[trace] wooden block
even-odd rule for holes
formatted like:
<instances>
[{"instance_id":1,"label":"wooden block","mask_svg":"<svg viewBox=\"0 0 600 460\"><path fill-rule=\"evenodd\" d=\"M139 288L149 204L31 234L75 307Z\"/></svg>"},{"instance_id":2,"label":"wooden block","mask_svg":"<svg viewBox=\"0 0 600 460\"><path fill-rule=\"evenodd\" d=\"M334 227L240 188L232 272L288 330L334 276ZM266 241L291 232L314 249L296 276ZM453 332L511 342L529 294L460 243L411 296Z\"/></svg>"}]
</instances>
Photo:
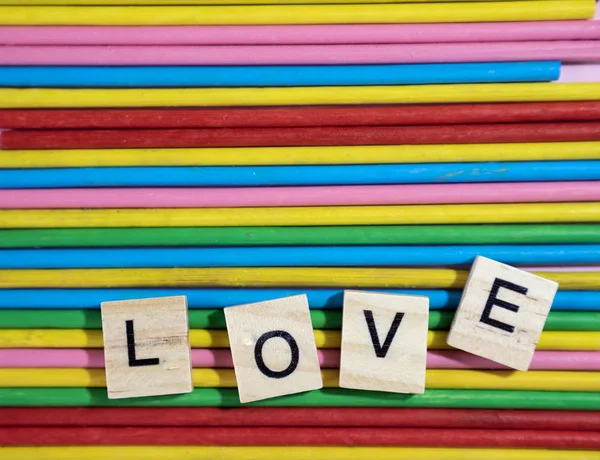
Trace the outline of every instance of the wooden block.
<instances>
[{"instance_id":1,"label":"wooden block","mask_svg":"<svg viewBox=\"0 0 600 460\"><path fill-rule=\"evenodd\" d=\"M109 399L185 393L193 391L187 303L186 296L177 296L125 301L103 302L101 307L108 394Z\"/></svg>"},{"instance_id":2,"label":"wooden block","mask_svg":"<svg viewBox=\"0 0 600 460\"><path fill-rule=\"evenodd\" d=\"M425 387L429 302L427 297L356 291L344 291L340 377L340 387L365 390L420 394L424 393Z\"/></svg>"},{"instance_id":3,"label":"wooden block","mask_svg":"<svg viewBox=\"0 0 600 460\"><path fill-rule=\"evenodd\" d=\"M323 385L307 298L304 294L290 297L233 307L224 309L240 400L244 403L321 388Z\"/></svg>"},{"instance_id":4,"label":"wooden block","mask_svg":"<svg viewBox=\"0 0 600 460\"><path fill-rule=\"evenodd\" d=\"M522 371L528 370L538 341L558 287L557 283L484 257L478 256L474 262L446 342L454 347Z\"/></svg>"}]
</instances>

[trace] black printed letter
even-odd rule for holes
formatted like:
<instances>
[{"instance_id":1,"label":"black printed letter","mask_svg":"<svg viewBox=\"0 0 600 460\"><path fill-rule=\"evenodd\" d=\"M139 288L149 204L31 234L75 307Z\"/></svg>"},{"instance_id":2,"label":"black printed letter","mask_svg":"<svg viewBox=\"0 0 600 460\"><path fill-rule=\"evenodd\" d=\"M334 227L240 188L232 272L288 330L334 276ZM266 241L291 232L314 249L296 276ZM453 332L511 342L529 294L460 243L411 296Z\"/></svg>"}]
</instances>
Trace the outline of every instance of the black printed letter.
<instances>
[{"instance_id":1,"label":"black printed letter","mask_svg":"<svg viewBox=\"0 0 600 460\"><path fill-rule=\"evenodd\" d=\"M268 377L279 379L286 377L293 373L297 367L299 362L299 349L296 341L288 332L277 330L265 333L260 337L256 343L254 351L255 360L260 371ZM262 354L264 344L270 339L277 337L284 339L289 345L291 352L291 362L287 368L281 371L274 371L268 368L264 362Z\"/></svg>"},{"instance_id":2,"label":"black printed letter","mask_svg":"<svg viewBox=\"0 0 600 460\"><path fill-rule=\"evenodd\" d=\"M127 343L129 363L129 367L136 367L158 365L159 363L159 358L136 359L136 353L135 342L134 327L133 320L126 320L126 329Z\"/></svg>"},{"instance_id":3,"label":"black printed letter","mask_svg":"<svg viewBox=\"0 0 600 460\"><path fill-rule=\"evenodd\" d=\"M527 295L528 289L497 277L494 282L480 319L480 322L484 323L510 333L514 332L514 326L502 322L489 317L494 306L498 306L506 309L512 312L518 312L520 306L498 299L497 297L499 289L502 288L508 289L523 295Z\"/></svg>"},{"instance_id":4,"label":"black printed letter","mask_svg":"<svg viewBox=\"0 0 600 460\"><path fill-rule=\"evenodd\" d=\"M376 356L383 359L387 354L397 331L400 325L404 315L404 313L396 313L390 328L385 339L383 346L380 345L378 333L375 324L372 311L368 310L363 310L373 345Z\"/></svg>"}]
</instances>

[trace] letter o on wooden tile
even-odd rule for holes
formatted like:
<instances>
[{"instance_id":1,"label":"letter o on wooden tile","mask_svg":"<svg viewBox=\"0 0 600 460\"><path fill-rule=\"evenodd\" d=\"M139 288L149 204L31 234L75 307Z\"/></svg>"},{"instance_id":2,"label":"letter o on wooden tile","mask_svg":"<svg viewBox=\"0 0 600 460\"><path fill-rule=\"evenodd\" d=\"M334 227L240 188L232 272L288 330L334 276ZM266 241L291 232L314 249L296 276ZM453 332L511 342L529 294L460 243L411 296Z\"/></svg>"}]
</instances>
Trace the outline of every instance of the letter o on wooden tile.
<instances>
[{"instance_id":1,"label":"letter o on wooden tile","mask_svg":"<svg viewBox=\"0 0 600 460\"><path fill-rule=\"evenodd\" d=\"M519 269L479 256L474 262L446 342L454 347L522 371L528 370L558 287L557 283Z\"/></svg>"},{"instance_id":2,"label":"letter o on wooden tile","mask_svg":"<svg viewBox=\"0 0 600 460\"><path fill-rule=\"evenodd\" d=\"M109 399L187 393L193 391L189 337L187 301L185 296L104 302L101 306L107 386Z\"/></svg>"},{"instance_id":3,"label":"letter o on wooden tile","mask_svg":"<svg viewBox=\"0 0 600 460\"><path fill-rule=\"evenodd\" d=\"M240 399L244 403L290 394L322 388L322 381L307 297L304 295L290 297L227 308L224 309Z\"/></svg>"},{"instance_id":4,"label":"letter o on wooden tile","mask_svg":"<svg viewBox=\"0 0 600 460\"><path fill-rule=\"evenodd\" d=\"M340 387L344 388L401 393L423 394L425 387L429 302L427 297L356 291L345 291L344 295L340 375Z\"/></svg>"}]
</instances>

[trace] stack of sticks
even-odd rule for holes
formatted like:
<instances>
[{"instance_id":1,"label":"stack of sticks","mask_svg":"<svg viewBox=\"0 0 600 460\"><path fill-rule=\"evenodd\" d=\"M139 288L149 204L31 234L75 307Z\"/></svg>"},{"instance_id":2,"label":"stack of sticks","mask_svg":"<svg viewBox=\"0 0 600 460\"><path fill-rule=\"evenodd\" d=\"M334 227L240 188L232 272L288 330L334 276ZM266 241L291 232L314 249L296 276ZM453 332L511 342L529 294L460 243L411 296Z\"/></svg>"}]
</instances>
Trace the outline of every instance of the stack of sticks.
<instances>
[{"instance_id":1,"label":"stack of sticks","mask_svg":"<svg viewBox=\"0 0 600 460\"><path fill-rule=\"evenodd\" d=\"M359 0L224 1L166 0L0 0L0 252L0 455L8 459L176 459L295 460L482 459L598 460L600 455L600 27L594 0L449 1L444 3ZM338 385L342 289L355 288L429 296L431 306L425 395L409 395L343 390ZM518 372L447 346L446 337L470 264L478 254L528 270L561 283L529 372ZM107 399L99 306L102 301L181 295L188 297L195 391L182 395L113 400ZM222 308L302 293L308 294L325 389L240 406Z\"/></svg>"}]
</instances>

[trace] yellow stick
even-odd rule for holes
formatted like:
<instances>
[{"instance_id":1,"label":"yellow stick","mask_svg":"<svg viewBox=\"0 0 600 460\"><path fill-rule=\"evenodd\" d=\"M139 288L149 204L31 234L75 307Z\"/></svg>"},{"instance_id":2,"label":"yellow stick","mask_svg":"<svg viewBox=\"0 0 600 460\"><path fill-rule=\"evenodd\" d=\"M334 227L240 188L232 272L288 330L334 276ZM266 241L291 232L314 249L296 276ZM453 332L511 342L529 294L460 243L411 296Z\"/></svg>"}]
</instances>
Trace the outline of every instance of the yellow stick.
<instances>
[{"instance_id":1,"label":"yellow stick","mask_svg":"<svg viewBox=\"0 0 600 460\"><path fill-rule=\"evenodd\" d=\"M600 83L504 83L500 84L452 84L442 85L314 87L225 88L136 89L28 89L0 88L0 108L66 108L99 107L245 106L345 105L350 104L432 103L556 101L598 100L600 96ZM0 23L4 9L0 6ZM530 3L540 4L545 2L536 0ZM102 7L88 8L93 11ZM407 4L412 8L420 7Z\"/></svg>"},{"instance_id":2,"label":"yellow stick","mask_svg":"<svg viewBox=\"0 0 600 460\"><path fill-rule=\"evenodd\" d=\"M0 24L5 25L208 25L263 24L336 24L371 23L471 22L547 20L582 19L592 18L595 11L595 0L570 0L566 1L542 0L513 2L515 1L448 3L441 5L433 3L414 5L409 4L301 5L211 6L124 6L96 6L92 8L83 6L39 6L34 8L25 6L0 6Z\"/></svg>"},{"instance_id":3,"label":"yellow stick","mask_svg":"<svg viewBox=\"0 0 600 460\"><path fill-rule=\"evenodd\" d=\"M417 289L427 288L440 289L464 288L469 271L450 269L383 268L337 268L309 267L227 267L225 268L136 268L114 269L12 269L0 270L0 288L108 288L141 287L326 287L369 287ZM600 272L535 272L536 275L555 281L560 284L560 290L600 290Z\"/></svg>"},{"instance_id":4,"label":"yellow stick","mask_svg":"<svg viewBox=\"0 0 600 460\"><path fill-rule=\"evenodd\" d=\"M0 453L7 459L32 460L104 460L108 459L129 460L280 460L394 460L400 459L421 460L540 460L600 460L600 451L582 451L560 450L453 448L342 447L220 447L198 446L158 446L78 447L63 446L59 447L21 447L1 448Z\"/></svg>"},{"instance_id":5,"label":"yellow stick","mask_svg":"<svg viewBox=\"0 0 600 460\"><path fill-rule=\"evenodd\" d=\"M105 150L101 149L53 150L21 150L0 152L0 168L49 168L135 166L207 166L230 165L298 165L341 164L426 163L500 161L535 161L600 159L600 142L558 142L553 143L475 144L370 146L300 147L264 148L209 148L187 149L121 149Z\"/></svg>"},{"instance_id":6,"label":"yellow stick","mask_svg":"<svg viewBox=\"0 0 600 460\"><path fill-rule=\"evenodd\" d=\"M101 288L134 287L318 287L362 287L455 289L464 287L469 271L452 269L382 268L337 268L309 267L227 267L225 268L141 268L107 269L10 269L0 270L0 288ZM600 272L534 272L539 276L555 281L560 284L560 290L600 290Z\"/></svg>"},{"instance_id":7,"label":"yellow stick","mask_svg":"<svg viewBox=\"0 0 600 460\"><path fill-rule=\"evenodd\" d=\"M122 5L126 6L137 5L158 5L171 6L175 3L177 5L216 5L216 0L178 0L174 3L173 0L0 0L0 5L44 5L48 6L67 5L80 5L84 6L99 5ZM458 0L222 0L218 5L272 5L313 4L317 5L322 4L374 4L397 3L430 3L455 2ZM459 0L462 1L502 1L500 0Z\"/></svg>"},{"instance_id":8,"label":"yellow stick","mask_svg":"<svg viewBox=\"0 0 600 460\"><path fill-rule=\"evenodd\" d=\"M243 226L305 226L350 225L449 224L494 223L600 222L600 202L576 203L501 204L433 205L362 206L327 207L237 208L144 209L40 210L0 210L0 228L81 228L114 227L181 227L196 226L201 227L224 226L228 227Z\"/></svg>"},{"instance_id":9,"label":"yellow stick","mask_svg":"<svg viewBox=\"0 0 600 460\"><path fill-rule=\"evenodd\" d=\"M507 390L578 391L600 391L600 372L577 372L543 371L518 372L508 371L433 370L426 372L426 389L474 389ZM61 368L50 369L2 368L0 372L0 387L106 387L105 369ZM193 383L195 388L237 388L236 376L233 369L219 369L203 368L193 370ZM325 388L339 388L339 370L326 369L321 371Z\"/></svg>"},{"instance_id":10,"label":"yellow stick","mask_svg":"<svg viewBox=\"0 0 600 460\"><path fill-rule=\"evenodd\" d=\"M65 329L1 329L0 334L0 348L102 348L103 344L101 330ZM582 350L596 351L600 350L600 332L575 332L550 331L543 332L537 346L538 350ZM190 334L191 346L195 348L229 348L229 342L226 330L213 330L191 329ZM314 330L317 348L340 348L341 338L340 331L324 330ZM428 331L428 349L451 349L446 343L447 331Z\"/></svg>"}]
</instances>

